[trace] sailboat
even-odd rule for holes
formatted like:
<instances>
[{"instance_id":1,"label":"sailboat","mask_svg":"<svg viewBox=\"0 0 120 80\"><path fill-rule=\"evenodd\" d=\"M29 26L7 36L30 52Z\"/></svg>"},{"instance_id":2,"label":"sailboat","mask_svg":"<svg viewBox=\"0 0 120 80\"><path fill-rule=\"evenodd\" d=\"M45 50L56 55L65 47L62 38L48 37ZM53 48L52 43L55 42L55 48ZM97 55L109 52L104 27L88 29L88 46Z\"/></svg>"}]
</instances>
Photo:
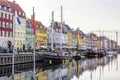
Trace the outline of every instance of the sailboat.
<instances>
[{"instance_id":1,"label":"sailboat","mask_svg":"<svg viewBox=\"0 0 120 80\"><path fill-rule=\"evenodd\" d=\"M71 60L72 59L72 55L71 57L70 52L63 52L62 49L62 42L60 43L61 45L61 49L60 47L61 51L59 52L54 52L53 49L54 51L53 46L53 34L54 20L54 13L52 10L52 21L51 34L52 32L51 37L51 47L52 51L50 53L42 54L43 57L45 62L47 61L58 62L62 62L64 60ZM62 6L61 8L61 35L62 33Z\"/></svg>"}]
</instances>

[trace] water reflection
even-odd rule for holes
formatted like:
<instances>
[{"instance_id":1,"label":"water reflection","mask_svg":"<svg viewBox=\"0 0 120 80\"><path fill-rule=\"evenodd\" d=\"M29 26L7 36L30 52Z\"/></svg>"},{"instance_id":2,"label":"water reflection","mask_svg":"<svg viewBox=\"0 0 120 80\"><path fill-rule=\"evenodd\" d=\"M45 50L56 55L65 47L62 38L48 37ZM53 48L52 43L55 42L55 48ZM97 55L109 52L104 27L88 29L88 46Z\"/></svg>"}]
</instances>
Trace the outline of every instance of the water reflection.
<instances>
[{"instance_id":1,"label":"water reflection","mask_svg":"<svg viewBox=\"0 0 120 80\"><path fill-rule=\"evenodd\" d=\"M110 80L112 79L116 80L120 80L120 76L117 74L120 74L119 66L120 66L118 63L120 62L119 58L120 56L119 54L118 56L110 57L96 58L92 59L88 59L76 61L74 61L58 65L41 63L36 63L36 70L35 74L36 80ZM29 63L27 64L21 64L15 65L15 72L14 79L17 80L33 80L33 74L34 76L33 69L33 63ZM0 80L12 80L12 66L10 65L8 66L4 66L0 67Z\"/></svg>"}]
</instances>

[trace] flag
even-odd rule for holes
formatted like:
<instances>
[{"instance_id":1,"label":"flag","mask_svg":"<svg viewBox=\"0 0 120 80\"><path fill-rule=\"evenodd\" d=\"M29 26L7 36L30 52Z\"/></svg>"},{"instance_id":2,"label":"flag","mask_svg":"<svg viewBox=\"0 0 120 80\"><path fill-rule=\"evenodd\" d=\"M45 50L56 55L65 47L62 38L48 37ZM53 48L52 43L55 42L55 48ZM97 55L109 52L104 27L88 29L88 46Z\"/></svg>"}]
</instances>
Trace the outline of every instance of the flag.
<instances>
[{"instance_id":1,"label":"flag","mask_svg":"<svg viewBox=\"0 0 120 80\"><path fill-rule=\"evenodd\" d=\"M19 26L18 27L20 30L22 28L21 23L21 21L18 15L17 14L17 10L15 13L15 24Z\"/></svg>"},{"instance_id":2,"label":"flag","mask_svg":"<svg viewBox=\"0 0 120 80\"><path fill-rule=\"evenodd\" d=\"M36 31L35 33L36 29L35 22L35 18L34 7L33 8L33 12L32 19L32 23L33 33L35 36Z\"/></svg>"}]
</instances>

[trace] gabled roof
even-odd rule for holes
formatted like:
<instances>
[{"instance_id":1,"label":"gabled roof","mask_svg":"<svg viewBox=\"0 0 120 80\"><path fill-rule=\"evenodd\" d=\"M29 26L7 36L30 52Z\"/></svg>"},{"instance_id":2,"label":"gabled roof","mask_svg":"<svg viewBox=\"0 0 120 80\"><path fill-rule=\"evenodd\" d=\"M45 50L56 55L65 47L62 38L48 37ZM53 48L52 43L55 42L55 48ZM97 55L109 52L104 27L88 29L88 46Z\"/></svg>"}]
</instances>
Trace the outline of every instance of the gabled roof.
<instances>
[{"instance_id":1,"label":"gabled roof","mask_svg":"<svg viewBox=\"0 0 120 80\"><path fill-rule=\"evenodd\" d=\"M12 8L12 12L15 13L15 10L25 14L24 10L16 3L14 2L7 1L8 3ZM21 18L22 17L26 18L26 16L21 16L18 14Z\"/></svg>"},{"instance_id":2,"label":"gabled roof","mask_svg":"<svg viewBox=\"0 0 120 80\"><path fill-rule=\"evenodd\" d=\"M78 27L75 31L78 32L78 33L81 37L82 39L85 35L85 33L83 33Z\"/></svg>"},{"instance_id":3,"label":"gabled roof","mask_svg":"<svg viewBox=\"0 0 120 80\"><path fill-rule=\"evenodd\" d=\"M14 2L7 1L14 11L15 10L20 11L20 12L24 12L22 8L16 3Z\"/></svg>"},{"instance_id":4,"label":"gabled roof","mask_svg":"<svg viewBox=\"0 0 120 80\"><path fill-rule=\"evenodd\" d=\"M69 25L65 24L64 23L65 28L66 26L67 32L72 32L72 30Z\"/></svg>"},{"instance_id":5,"label":"gabled roof","mask_svg":"<svg viewBox=\"0 0 120 80\"><path fill-rule=\"evenodd\" d=\"M10 7L10 6L7 1L3 0L0 0L0 4L6 6L6 7Z\"/></svg>"},{"instance_id":6,"label":"gabled roof","mask_svg":"<svg viewBox=\"0 0 120 80\"><path fill-rule=\"evenodd\" d=\"M73 31L73 34L77 36L78 34L78 32L77 31Z\"/></svg>"},{"instance_id":7,"label":"gabled roof","mask_svg":"<svg viewBox=\"0 0 120 80\"><path fill-rule=\"evenodd\" d=\"M40 25L38 26L39 30L41 25L42 27L42 29L47 30L47 28L39 21L35 20L35 24L36 24ZM27 21L32 23L32 19L28 18ZM31 26L26 26L29 27L33 27Z\"/></svg>"}]
</instances>

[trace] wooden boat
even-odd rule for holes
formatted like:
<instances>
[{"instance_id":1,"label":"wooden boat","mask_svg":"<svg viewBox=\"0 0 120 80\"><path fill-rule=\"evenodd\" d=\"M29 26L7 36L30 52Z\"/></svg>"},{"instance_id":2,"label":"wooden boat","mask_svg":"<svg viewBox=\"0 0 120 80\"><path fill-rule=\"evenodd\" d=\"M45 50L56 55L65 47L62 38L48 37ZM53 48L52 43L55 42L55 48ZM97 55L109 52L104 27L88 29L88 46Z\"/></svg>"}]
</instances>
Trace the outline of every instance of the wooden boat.
<instances>
[{"instance_id":1,"label":"wooden boat","mask_svg":"<svg viewBox=\"0 0 120 80\"><path fill-rule=\"evenodd\" d=\"M87 52L85 56L88 58L99 58L104 56L104 52L102 51L89 50L87 50Z\"/></svg>"},{"instance_id":2,"label":"wooden boat","mask_svg":"<svg viewBox=\"0 0 120 80\"><path fill-rule=\"evenodd\" d=\"M47 54L46 52L46 54L42 54L44 61L49 61L50 60L54 62L62 62L62 60L71 60L72 58L72 57L69 52L59 52L55 53L51 53Z\"/></svg>"},{"instance_id":3,"label":"wooden boat","mask_svg":"<svg viewBox=\"0 0 120 80\"><path fill-rule=\"evenodd\" d=\"M73 58L73 59L77 60L84 59L86 57L84 56L83 56L79 53L76 51L72 52L71 53L71 54Z\"/></svg>"}]
</instances>

